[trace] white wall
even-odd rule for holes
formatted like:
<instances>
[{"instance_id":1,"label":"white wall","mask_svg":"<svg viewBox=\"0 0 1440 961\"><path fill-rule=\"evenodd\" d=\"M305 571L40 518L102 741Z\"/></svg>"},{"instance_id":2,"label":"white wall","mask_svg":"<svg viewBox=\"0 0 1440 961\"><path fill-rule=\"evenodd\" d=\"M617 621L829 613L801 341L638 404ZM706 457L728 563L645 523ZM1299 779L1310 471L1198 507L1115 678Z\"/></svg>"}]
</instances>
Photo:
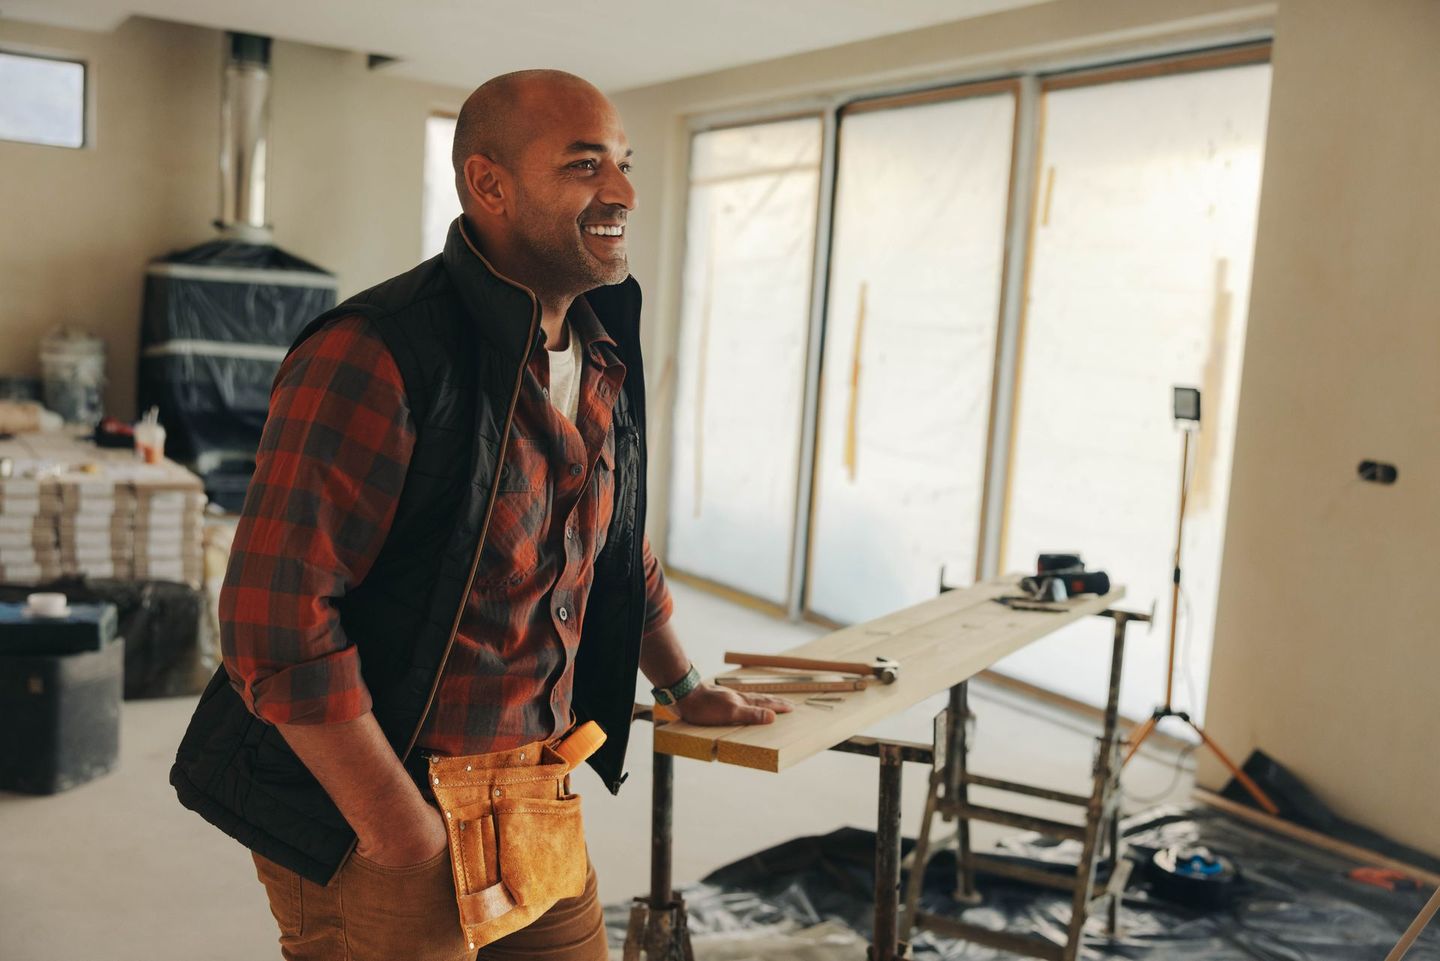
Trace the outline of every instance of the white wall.
<instances>
[{"instance_id":1,"label":"white wall","mask_svg":"<svg viewBox=\"0 0 1440 961\"><path fill-rule=\"evenodd\" d=\"M1440 780L1435 744L1440 731L1440 645L1432 602L1438 593L1431 562L1440 539L1440 276L1440 2L1396 0L1360 5L1338 0L1283 0L1276 29L1273 90L1225 552L1209 704L1210 732L1242 759L1256 745L1289 766L1339 812L1431 852L1440 853L1440 822L1434 815ZM1363 458L1398 465L1399 482L1388 488L1356 479ZM1224 781L1218 765L1207 760L1200 775L1211 786Z\"/></svg>"}]
</instances>

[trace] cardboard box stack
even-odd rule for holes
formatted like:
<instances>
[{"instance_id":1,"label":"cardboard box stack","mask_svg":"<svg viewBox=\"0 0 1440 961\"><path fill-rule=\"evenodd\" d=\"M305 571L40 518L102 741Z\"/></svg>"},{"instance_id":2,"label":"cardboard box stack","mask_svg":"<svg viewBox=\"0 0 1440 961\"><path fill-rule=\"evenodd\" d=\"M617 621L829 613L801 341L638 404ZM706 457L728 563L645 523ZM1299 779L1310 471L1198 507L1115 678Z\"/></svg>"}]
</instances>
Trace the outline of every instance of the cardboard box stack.
<instances>
[{"instance_id":1,"label":"cardboard box stack","mask_svg":"<svg viewBox=\"0 0 1440 961\"><path fill-rule=\"evenodd\" d=\"M137 485L132 541L134 576L138 579L179 581L198 587L204 579L203 536L203 515L206 499L196 479L196 490L159 485Z\"/></svg>"},{"instance_id":2,"label":"cardboard box stack","mask_svg":"<svg viewBox=\"0 0 1440 961\"><path fill-rule=\"evenodd\" d=\"M97 448L67 435L27 434L24 449L12 452L10 443L0 442L0 456L10 457L11 478L0 478L0 582L39 583L64 575L130 580L170 580L199 587L203 581L203 513L205 498L200 478L169 460L156 464L141 464L130 451Z\"/></svg>"},{"instance_id":3,"label":"cardboard box stack","mask_svg":"<svg viewBox=\"0 0 1440 961\"><path fill-rule=\"evenodd\" d=\"M134 512L134 495L121 481L108 475L109 471L77 473L72 470L55 477L60 493L61 512L58 519L58 531L62 569L66 575L84 575L97 578L132 579L132 516Z\"/></svg>"},{"instance_id":4,"label":"cardboard box stack","mask_svg":"<svg viewBox=\"0 0 1440 961\"><path fill-rule=\"evenodd\" d=\"M0 477L0 583L36 583L57 578L62 573L56 521L59 513L58 495L52 490L42 494L41 482L32 478Z\"/></svg>"}]
</instances>

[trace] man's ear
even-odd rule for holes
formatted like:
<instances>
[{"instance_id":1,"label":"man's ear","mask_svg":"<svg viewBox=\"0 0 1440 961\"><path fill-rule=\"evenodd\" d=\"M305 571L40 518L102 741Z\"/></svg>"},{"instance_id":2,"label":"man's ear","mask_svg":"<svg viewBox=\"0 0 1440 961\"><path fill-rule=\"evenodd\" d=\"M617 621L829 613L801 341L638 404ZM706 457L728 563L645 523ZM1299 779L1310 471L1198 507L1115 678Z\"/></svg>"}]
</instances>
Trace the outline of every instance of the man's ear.
<instances>
[{"instance_id":1,"label":"man's ear","mask_svg":"<svg viewBox=\"0 0 1440 961\"><path fill-rule=\"evenodd\" d=\"M493 215L503 214L507 205L508 199L505 187L503 170L488 157L482 154L472 154L465 162L463 168L465 185L468 196L477 209Z\"/></svg>"}]
</instances>

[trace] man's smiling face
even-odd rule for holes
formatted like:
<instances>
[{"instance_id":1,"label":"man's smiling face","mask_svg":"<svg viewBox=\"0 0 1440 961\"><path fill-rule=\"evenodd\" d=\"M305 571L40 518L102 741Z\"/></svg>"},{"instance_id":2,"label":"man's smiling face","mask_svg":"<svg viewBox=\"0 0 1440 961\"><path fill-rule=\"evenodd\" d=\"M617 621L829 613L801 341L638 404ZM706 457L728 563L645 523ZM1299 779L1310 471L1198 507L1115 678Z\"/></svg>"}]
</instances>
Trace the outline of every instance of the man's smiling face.
<instances>
[{"instance_id":1,"label":"man's smiling face","mask_svg":"<svg viewBox=\"0 0 1440 961\"><path fill-rule=\"evenodd\" d=\"M512 226L515 250L544 276L544 286L576 294L600 286L618 283L628 277L627 220L637 201L629 176L631 150L615 108L598 91L574 88L552 92L531 120L535 133L514 162L515 205Z\"/></svg>"}]
</instances>

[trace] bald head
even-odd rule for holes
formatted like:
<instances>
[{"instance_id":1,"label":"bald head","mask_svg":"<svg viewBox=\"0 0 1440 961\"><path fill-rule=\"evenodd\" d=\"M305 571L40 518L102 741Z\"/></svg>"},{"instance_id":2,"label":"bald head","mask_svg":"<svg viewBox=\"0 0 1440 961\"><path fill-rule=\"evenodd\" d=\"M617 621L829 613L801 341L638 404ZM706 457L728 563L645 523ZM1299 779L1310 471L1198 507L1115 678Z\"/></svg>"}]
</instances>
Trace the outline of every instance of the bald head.
<instances>
[{"instance_id":1,"label":"bald head","mask_svg":"<svg viewBox=\"0 0 1440 961\"><path fill-rule=\"evenodd\" d=\"M576 98L606 100L601 92L581 77L560 70L532 69L500 75L484 83L470 94L458 115L452 149L452 163L462 204L465 200L464 165L469 156L480 154L505 167L513 169L527 146L545 126L556 109Z\"/></svg>"},{"instance_id":2,"label":"bald head","mask_svg":"<svg viewBox=\"0 0 1440 961\"><path fill-rule=\"evenodd\" d=\"M632 151L615 107L594 85L574 75L556 70L530 70L498 76L469 95L457 120L452 156L459 198L469 236L497 270L556 305L602 284L620 283L629 273L623 227L636 199L630 176Z\"/></svg>"}]
</instances>

